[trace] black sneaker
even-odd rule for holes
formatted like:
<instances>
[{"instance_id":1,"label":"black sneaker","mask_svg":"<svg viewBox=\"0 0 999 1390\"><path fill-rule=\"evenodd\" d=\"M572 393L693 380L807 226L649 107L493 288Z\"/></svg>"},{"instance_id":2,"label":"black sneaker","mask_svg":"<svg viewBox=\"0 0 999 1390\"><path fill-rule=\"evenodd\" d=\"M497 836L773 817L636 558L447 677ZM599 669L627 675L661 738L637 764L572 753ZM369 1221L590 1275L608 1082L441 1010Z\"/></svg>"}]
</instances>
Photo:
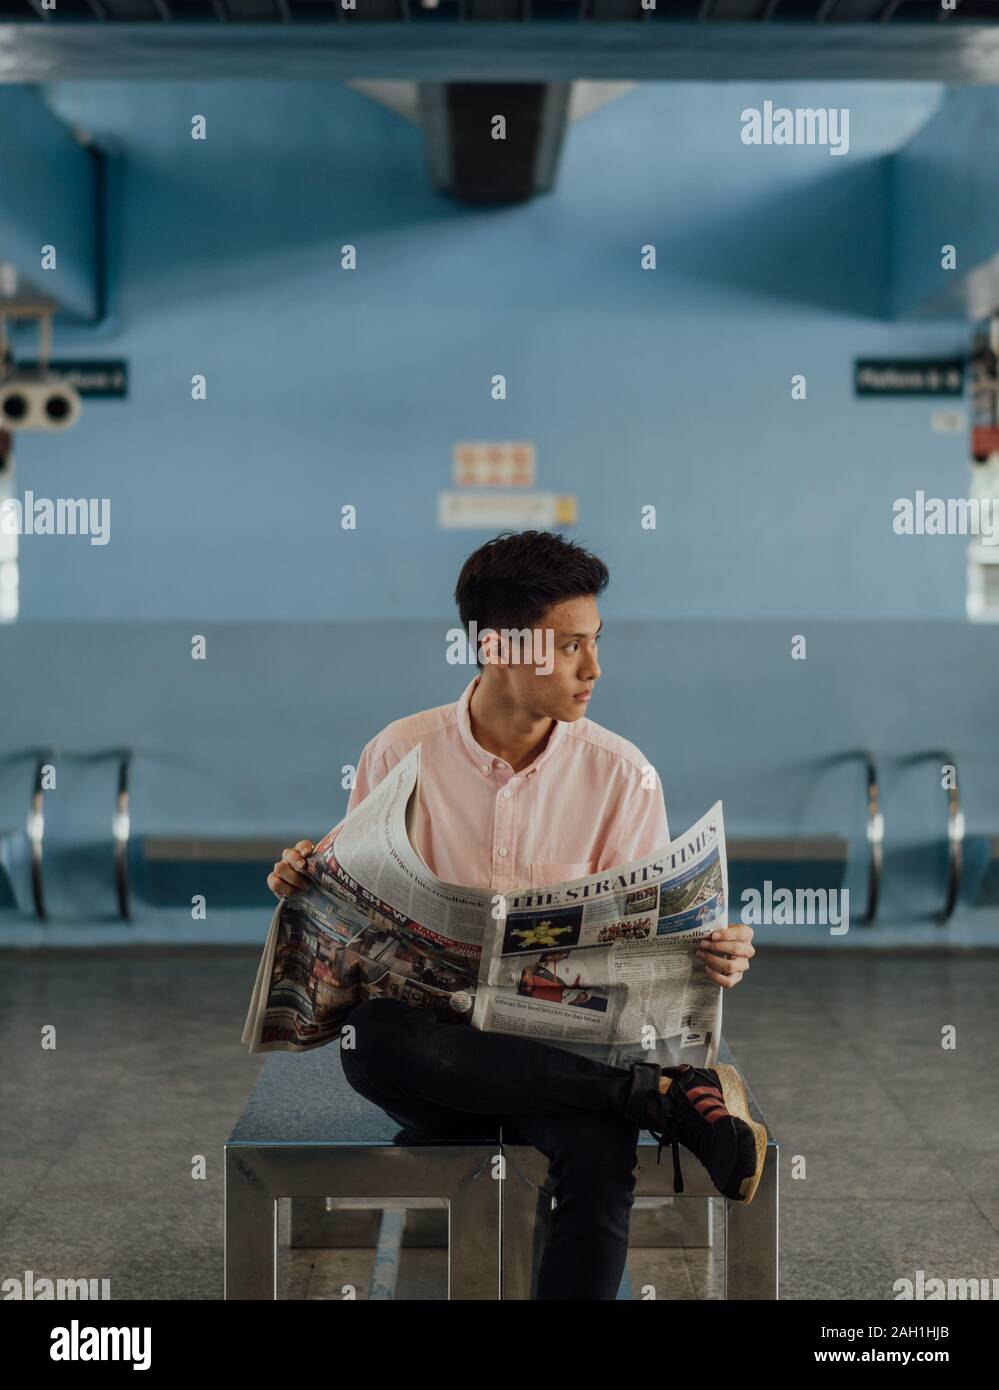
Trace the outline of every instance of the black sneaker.
<instances>
[{"instance_id":1,"label":"black sneaker","mask_svg":"<svg viewBox=\"0 0 999 1390\"><path fill-rule=\"evenodd\" d=\"M736 1068L722 1064L712 1069L699 1069L686 1064L658 1069L673 1080L666 1093L648 1092L654 1112L646 1126L659 1142L658 1161L667 1142L672 1145L675 1193L684 1192L677 1145L682 1144L700 1160L720 1193L733 1201L751 1202L762 1175L767 1143L766 1127L751 1117L745 1086Z\"/></svg>"}]
</instances>

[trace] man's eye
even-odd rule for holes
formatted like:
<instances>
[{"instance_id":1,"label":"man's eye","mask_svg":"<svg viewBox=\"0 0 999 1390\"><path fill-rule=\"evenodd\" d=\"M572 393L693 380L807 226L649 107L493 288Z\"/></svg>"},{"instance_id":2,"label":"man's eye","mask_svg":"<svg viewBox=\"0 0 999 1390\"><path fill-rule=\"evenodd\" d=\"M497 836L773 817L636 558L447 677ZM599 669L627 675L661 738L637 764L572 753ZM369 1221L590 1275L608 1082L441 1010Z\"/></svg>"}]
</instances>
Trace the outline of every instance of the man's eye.
<instances>
[{"instance_id":1,"label":"man's eye","mask_svg":"<svg viewBox=\"0 0 999 1390\"><path fill-rule=\"evenodd\" d=\"M570 651L579 645L578 641L574 641L566 645L565 650ZM599 633L595 635L594 641L598 642L601 640L602 634Z\"/></svg>"}]
</instances>

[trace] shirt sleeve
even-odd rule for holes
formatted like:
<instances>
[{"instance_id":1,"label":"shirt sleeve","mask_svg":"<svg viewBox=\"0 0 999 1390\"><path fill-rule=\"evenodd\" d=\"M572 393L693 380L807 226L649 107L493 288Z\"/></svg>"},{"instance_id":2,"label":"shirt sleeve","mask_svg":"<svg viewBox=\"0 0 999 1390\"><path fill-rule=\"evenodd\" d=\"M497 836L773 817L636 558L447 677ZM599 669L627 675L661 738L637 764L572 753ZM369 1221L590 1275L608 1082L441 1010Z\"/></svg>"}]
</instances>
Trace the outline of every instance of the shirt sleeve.
<instances>
[{"instance_id":1,"label":"shirt sleeve","mask_svg":"<svg viewBox=\"0 0 999 1390\"><path fill-rule=\"evenodd\" d=\"M624 783L602 856L601 868L611 868L651 855L668 844L670 839L667 815L661 781L656 771L654 786L644 787L641 769L630 764L625 764L623 773ZM652 766L643 759L644 766Z\"/></svg>"}]
</instances>

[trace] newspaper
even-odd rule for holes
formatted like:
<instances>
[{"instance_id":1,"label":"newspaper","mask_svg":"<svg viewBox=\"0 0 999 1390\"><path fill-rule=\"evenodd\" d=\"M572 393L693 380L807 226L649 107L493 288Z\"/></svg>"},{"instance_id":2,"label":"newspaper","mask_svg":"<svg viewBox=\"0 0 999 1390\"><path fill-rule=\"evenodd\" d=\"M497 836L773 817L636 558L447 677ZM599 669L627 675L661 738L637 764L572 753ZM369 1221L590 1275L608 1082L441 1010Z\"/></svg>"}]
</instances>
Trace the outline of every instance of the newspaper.
<instances>
[{"instance_id":1,"label":"newspaper","mask_svg":"<svg viewBox=\"0 0 999 1390\"><path fill-rule=\"evenodd\" d=\"M711 1065L718 1055L723 991L711 983L695 954L697 940L727 923L727 870L721 802L717 803L684 835L647 858L573 881L501 894L440 881L413 850L412 833L419 796L420 748L418 744L318 846L305 862L311 887L280 900L273 914L241 1037L252 1052L309 1050L340 1038L352 1009L369 998L388 997L431 1010L446 1023L528 1037L622 1067L634 1061Z\"/></svg>"}]
</instances>

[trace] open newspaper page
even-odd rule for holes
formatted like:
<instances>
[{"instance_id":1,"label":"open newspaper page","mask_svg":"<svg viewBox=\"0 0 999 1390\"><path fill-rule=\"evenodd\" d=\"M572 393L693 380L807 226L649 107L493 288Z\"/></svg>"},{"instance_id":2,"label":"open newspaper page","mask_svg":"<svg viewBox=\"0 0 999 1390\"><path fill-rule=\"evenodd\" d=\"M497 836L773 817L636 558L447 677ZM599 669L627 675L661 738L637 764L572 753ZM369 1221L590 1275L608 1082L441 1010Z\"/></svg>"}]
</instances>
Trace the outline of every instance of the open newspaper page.
<instances>
[{"instance_id":1,"label":"open newspaper page","mask_svg":"<svg viewBox=\"0 0 999 1390\"><path fill-rule=\"evenodd\" d=\"M647 859L570 883L500 894L438 880L413 849L412 832L419 795L420 745L409 752L348 817L326 835L306 863L314 886L280 901L272 919L242 1035L251 1051L306 1050L339 1038L349 1011L369 997L391 997L433 1011L445 1022L524 1035L619 1066L634 1061L711 1063L716 1057L721 1020L721 995L693 956L697 939L727 922L725 845L720 802L684 837Z\"/></svg>"},{"instance_id":2,"label":"open newspaper page","mask_svg":"<svg viewBox=\"0 0 999 1390\"><path fill-rule=\"evenodd\" d=\"M315 887L280 900L272 918L241 1038L252 1053L280 1050L305 1051L325 1044L340 1036L343 1018L364 996L364 962L351 947L351 938L379 919L376 911L351 893L347 885L333 892ZM336 835L335 829L322 843L327 846ZM309 869L315 869L310 855Z\"/></svg>"},{"instance_id":3,"label":"open newspaper page","mask_svg":"<svg viewBox=\"0 0 999 1390\"><path fill-rule=\"evenodd\" d=\"M251 1052L278 1050L305 1051L339 1038L345 1018L356 1005L371 997L399 998L413 1006L431 1008L445 1021L468 1024L473 1007L490 893L463 886L445 884L433 876L412 849L406 815L418 805L419 746L402 759L355 810L326 835L306 862L315 886L279 901L271 922L242 1035Z\"/></svg>"},{"instance_id":4,"label":"open newspaper page","mask_svg":"<svg viewBox=\"0 0 999 1390\"><path fill-rule=\"evenodd\" d=\"M694 954L698 939L727 924L727 872L722 807L719 801L688 833L645 859L568 883L505 893L483 965L472 1024L485 1030L530 1036L623 1067L635 1061L706 1066L716 1061L721 1027L721 989L710 981Z\"/></svg>"}]
</instances>

